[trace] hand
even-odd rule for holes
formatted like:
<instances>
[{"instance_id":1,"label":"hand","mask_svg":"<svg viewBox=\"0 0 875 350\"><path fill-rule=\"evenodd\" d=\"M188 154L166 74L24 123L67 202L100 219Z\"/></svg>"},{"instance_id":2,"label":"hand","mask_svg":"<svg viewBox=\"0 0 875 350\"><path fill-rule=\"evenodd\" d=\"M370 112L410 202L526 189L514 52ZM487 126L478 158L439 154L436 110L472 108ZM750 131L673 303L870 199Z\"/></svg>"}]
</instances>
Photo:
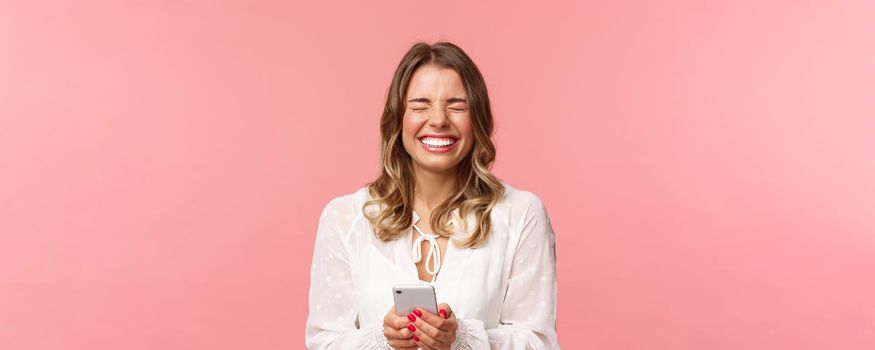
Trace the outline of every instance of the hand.
<instances>
[{"instance_id":1,"label":"hand","mask_svg":"<svg viewBox=\"0 0 875 350\"><path fill-rule=\"evenodd\" d=\"M411 321L408 317L397 315L394 304L384 318L383 330L384 334L387 339L390 346L395 349L417 349L418 345L413 341L413 333L406 327Z\"/></svg>"},{"instance_id":2,"label":"hand","mask_svg":"<svg viewBox=\"0 0 875 350\"><path fill-rule=\"evenodd\" d=\"M439 315L432 314L426 310L418 308L414 310L415 321L412 322L413 327L413 341L423 349L430 349L449 350L456 338L456 332L458 324L455 315L447 304L443 303L438 306L438 311Z\"/></svg>"}]
</instances>

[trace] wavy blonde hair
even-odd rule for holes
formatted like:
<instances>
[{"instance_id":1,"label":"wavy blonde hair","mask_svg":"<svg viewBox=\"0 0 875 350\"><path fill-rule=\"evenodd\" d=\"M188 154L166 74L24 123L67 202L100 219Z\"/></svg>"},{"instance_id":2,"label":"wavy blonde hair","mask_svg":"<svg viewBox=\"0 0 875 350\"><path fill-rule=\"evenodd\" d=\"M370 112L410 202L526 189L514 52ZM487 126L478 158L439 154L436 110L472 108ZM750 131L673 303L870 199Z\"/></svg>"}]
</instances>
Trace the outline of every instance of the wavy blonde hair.
<instances>
[{"instance_id":1,"label":"wavy blonde hair","mask_svg":"<svg viewBox=\"0 0 875 350\"><path fill-rule=\"evenodd\" d=\"M415 70L421 66L430 64L455 70L461 78L467 93L473 128L474 144L472 149L457 166L459 178L457 187L447 200L434 209L430 218L430 224L436 235L448 238L451 234L448 224L454 210L458 208L462 228L468 228L468 214L472 215L476 223L470 235L462 242L453 241L458 247L475 248L485 244L492 226L490 215L493 208L504 195L505 189L500 180L489 171L497 152L491 138L494 124L486 86L480 71L466 53L460 47L448 42L438 42L431 45L421 42L413 45L401 60L393 77L380 123L381 141L381 170L379 176L366 185L372 199L364 204L362 211L371 224L377 237L382 240L387 241L399 238L412 224L412 204L415 184L411 158L404 148L401 140L402 122L406 107L405 97L410 78ZM373 204L381 208L373 214L366 209Z\"/></svg>"}]
</instances>

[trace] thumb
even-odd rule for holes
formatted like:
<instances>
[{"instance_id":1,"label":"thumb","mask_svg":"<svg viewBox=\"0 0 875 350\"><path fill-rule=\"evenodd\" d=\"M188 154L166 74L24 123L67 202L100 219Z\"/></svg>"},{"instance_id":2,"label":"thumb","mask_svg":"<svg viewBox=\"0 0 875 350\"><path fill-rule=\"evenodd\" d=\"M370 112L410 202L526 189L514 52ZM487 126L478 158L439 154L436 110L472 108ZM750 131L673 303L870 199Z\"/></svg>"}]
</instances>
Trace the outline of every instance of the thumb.
<instances>
[{"instance_id":1,"label":"thumb","mask_svg":"<svg viewBox=\"0 0 875 350\"><path fill-rule=\"evenodd\" d=\"M445 319L447 319L451 317L452 314L453 316L452 310L449 305L445 303L442 303L438 305L438 315L439 315Z\"/></svg>"}]
</instances>

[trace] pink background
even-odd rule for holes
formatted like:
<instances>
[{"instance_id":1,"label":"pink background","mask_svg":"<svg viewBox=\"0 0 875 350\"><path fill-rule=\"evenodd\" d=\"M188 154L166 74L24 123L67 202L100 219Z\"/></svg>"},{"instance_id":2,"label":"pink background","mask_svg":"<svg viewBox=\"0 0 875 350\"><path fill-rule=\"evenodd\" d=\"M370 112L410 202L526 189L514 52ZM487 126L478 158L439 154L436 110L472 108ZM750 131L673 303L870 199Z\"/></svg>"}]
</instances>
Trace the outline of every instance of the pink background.
<instances>
[{"instance_id":1,"label":"pink background","mask_svg":"<svg viewBox=\"0 0 875 350\"><path fill-rule=\"evenodd\" d=\"M875 85L875 4L871 1L767 1L438 2L373 2L167 1L3 1L0 16L0 349L302 349L309 267L318 214L328 199L354 191L377 174L378 119L392 72L406 49L417 40L456 42L472 56L485 75L497 120L498 176L514 186L535 192L544 200L553 221L558 247L560 341L568 349L875 349Z\"/></svg>"}]
</instances>

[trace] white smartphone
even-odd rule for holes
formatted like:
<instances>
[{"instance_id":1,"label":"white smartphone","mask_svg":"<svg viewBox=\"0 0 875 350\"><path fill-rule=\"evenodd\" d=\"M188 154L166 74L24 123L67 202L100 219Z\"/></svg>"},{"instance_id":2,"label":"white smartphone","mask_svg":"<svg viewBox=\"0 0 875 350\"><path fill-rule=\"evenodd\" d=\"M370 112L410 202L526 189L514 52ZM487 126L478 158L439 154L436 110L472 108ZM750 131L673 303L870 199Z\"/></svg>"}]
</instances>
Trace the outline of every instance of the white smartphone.
<instances>
[{"instance_id":1,"label":"white smartphone","mask_svg":"<svg viewBox=\"0 0 875 350\"><path fill-rule=\"evenodd\" d=\"M434 286L426 284L398 284L393 287L393 294L395 303L396 313L402 317L412 312L414 308L420 308L428 311L433 314L437 314L437 306Z\"/></svg>"}]
</instances>

